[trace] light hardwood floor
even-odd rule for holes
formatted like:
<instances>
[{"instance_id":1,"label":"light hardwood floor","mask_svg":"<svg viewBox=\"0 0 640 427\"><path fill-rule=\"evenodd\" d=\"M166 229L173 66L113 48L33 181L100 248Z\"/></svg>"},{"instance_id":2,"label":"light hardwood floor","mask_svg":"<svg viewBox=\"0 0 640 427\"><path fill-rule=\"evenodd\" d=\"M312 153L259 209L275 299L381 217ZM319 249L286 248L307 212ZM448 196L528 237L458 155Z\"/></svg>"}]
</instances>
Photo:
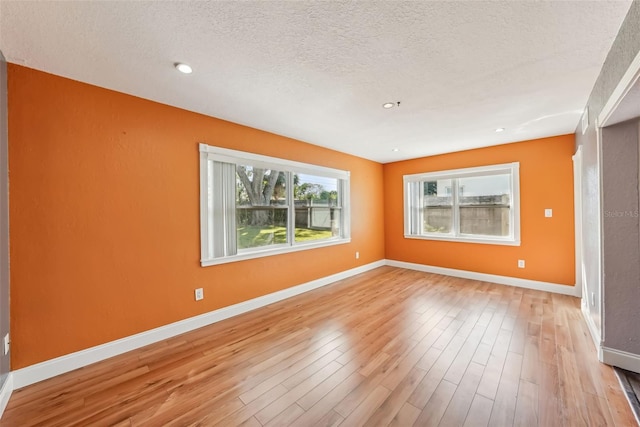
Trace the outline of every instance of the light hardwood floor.
<instances>
[{"instance_id":1,"label":"light hardwood floor","mask_svg":"<svg viewBox=\"0 0 640 427\"><path fill-rule=\"evenodd\" d=\"M383 267L323 288L13 392L0 426L140 425L307 426L317 425L428 426L630 426L637 425L612 369L600 363L580 312L578 298L388 267Z\"/></svg>"}]
</instances>

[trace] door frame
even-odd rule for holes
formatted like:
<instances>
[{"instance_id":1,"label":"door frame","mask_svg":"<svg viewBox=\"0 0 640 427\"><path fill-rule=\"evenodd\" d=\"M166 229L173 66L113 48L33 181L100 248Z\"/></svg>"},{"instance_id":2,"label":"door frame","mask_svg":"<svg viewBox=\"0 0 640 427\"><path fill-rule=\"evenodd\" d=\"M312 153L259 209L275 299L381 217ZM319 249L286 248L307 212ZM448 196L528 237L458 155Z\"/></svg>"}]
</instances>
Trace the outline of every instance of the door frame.
<instances>
[{"instance_id":1,"label":"door frame","mask_svg":"<svg viewBox=\"0 0 640 427\"><path fill-rule=\"evenodd\" d=\"M605 291L604 272L603 264L604 258L603 231L604 227L602 211L603 207L603 169L602 162L603 128L624 120L616 119L615 114L626 97L636 84L640 84L640 52L638 52L610 96L596 119L595 124L597 139L598 161L598 172L600 184L598 205L600 214L598 236L600 252L599 259L599 307L601 315L600 336L601 342L597 344L598 356L599 360L607 364L624 368L636 372L640 372L640 356L612 349L608 349L603 346L605 329L604 296Z\"/></svg>"}]
</instances>

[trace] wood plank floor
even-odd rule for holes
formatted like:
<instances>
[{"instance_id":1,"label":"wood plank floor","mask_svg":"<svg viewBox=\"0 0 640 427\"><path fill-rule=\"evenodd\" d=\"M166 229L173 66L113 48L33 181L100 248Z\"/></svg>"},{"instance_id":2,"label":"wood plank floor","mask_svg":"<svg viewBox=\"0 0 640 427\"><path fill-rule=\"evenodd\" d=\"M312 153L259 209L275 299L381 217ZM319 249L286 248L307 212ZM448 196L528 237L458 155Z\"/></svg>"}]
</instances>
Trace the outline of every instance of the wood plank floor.
<instances>
[{"instance_id":1,"label":"wood plank floor","mask_svg":"<svg viewBox=\"0 0 640 427\"><path fill-rule=\"evenodd\" d=\"M438 426L632 426L636 423L612 368L599 363L576 298L389 267L383 267L308 293L15 391L0 422L2 426L140 425L303 426Z\"/></svg>"}]
</instances>

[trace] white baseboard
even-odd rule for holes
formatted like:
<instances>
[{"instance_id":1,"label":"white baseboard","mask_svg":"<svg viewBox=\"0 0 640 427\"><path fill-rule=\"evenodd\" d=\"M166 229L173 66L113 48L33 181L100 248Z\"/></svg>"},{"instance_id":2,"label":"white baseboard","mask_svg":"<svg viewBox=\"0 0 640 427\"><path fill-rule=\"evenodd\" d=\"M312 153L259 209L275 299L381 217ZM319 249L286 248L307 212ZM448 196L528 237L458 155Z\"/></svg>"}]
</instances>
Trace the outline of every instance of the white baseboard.
<instances>
[{"instance_id":1,"label":"white baseboard","mask_svg":"<svg viewBox=\"0 0 640 427\"><path fill-rule=\"evenodd\" d=\"M581 311L588 328L598 355L598 360L603 363L602 345L600 333L593 320L590 315L588 307L584 298L583 297L581 305Z\"/></svg>"},{"instance_id":2,"label":"white baseboard","mask_svg":"<svg viewBox=\"0 0 640 427\"><path fill-rule=\"evenodd\" d=\"M5 382L0 390L0 417L1 417L8 403L14 388L13 378L13 374L9 373L5 381Z\"/></svg>"},{"instance_id":3,"label":"white baseboard","mask_svg":"<svg viewBox=\"0 0 640 427\"><path fill-rule=\"evenodd\" d=\"M490 282L576 296L575 286L569 286L460 270L388 260L382 260L375 262L263 296L227 307L183 320L137 334L26 367L12 372L12 386L9 390L17 389L124 353L157 342L185 333L204 326L260 308L265 306L385 265L427 272Z\"/></svg>"},{"instance_id":4,"label":"white baseboard","mask_svg":"<svg viewBox=\"0 0 640 427\"><path fill-rule=\"evenodd\" d=\"M580 290L575 286L558 284L504 276L495 275L462 270L411 263L392 260L386 260L386 265L420 271L463 278L489 282L511 286L550 292L555 293L573 296L580 296Z\"/></svg>"},{"instance_id":5,"label":"white baseboard","mask_svg":"<svg viewBox=\"0 0 640 427\"><path fill-rule=\"evenodd\" d=\"M640 373L640 355L605 347L603 345L602 350L602 362L606 364L628 370L633 372Z\"/></svg>"},{"instance_id":6,"label":"white baseboard","mask_svg":"<svg viewBox=\"0 0 640 427\"><path fill-rule=\"evenodd\" d=\"M332 283L385 265L385 261L381 260L309 282L246 301L140 333L43 362L13 371L13 388L18 389L29 385L109 358L157 342L200 328L219 321L245 313L259 308L327 285Z\"/></svg>"}]
</instances>

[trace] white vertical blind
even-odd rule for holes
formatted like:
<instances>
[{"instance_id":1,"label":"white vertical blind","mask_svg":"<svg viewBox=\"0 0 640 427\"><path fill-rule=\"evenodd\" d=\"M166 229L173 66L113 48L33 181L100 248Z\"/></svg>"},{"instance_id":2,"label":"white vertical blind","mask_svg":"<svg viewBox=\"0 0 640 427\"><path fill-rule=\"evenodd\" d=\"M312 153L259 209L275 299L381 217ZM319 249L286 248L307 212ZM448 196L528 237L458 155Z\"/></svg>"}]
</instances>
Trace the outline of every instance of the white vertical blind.
<instances>
[{"instance_id":1,"label":"white vertical blind","mask_svg":"<svg viewBox=\"0 0 640 427\"><path fill-rule=\"evenodd\" d=\"M236 176L236 164L214 161L213 164L213 181L211 186L213 189L213 215L211 215L213 223L211 227L212 235L209 239L213 241L213 257L223 257L237 254L236 223L235 200Z\"/></svg>"}]
</instances>

